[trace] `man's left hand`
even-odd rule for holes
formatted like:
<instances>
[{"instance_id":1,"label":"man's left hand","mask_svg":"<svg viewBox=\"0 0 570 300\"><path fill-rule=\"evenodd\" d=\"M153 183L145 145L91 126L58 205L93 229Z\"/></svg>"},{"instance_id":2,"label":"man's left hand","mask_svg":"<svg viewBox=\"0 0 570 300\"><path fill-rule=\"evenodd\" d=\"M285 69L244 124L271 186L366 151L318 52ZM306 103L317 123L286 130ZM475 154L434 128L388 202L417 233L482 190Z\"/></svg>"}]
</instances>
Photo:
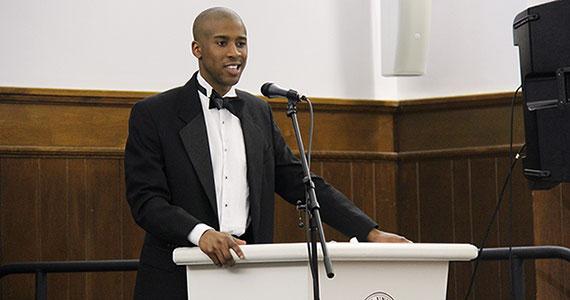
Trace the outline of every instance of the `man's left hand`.
<instances>
[{"instance_id":1,"label":"man's left hand","mask_svg":"<svg viewBox=\"0 0 570 300\"><path fill-rule=\"evenodd\" d=\"M402 236L395 234L387 232L384 232L374 228L369 233L367 237L367 241L369 242L388 243L412 243L411 241Z\"/></svg>"}]
</instances>

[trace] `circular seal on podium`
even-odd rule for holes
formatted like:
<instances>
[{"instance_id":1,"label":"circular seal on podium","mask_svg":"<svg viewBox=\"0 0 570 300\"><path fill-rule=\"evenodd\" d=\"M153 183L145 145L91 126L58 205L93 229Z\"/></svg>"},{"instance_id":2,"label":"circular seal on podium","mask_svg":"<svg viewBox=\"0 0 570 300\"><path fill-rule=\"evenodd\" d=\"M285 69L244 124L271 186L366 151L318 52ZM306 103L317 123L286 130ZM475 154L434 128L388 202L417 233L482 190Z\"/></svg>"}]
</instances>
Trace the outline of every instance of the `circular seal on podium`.
<instances>
[{"instance_id":1,"label":"circular seal on podium","mask_svg":"<svg viewBox=\"0 0 570 300\"><path fill-rule=\"evenodd\" d=\"M388 294L384 292L378 291L380 292L375 292L364 299L365 300L395 300L393 297Z\"/></svg>"}]
</instances>

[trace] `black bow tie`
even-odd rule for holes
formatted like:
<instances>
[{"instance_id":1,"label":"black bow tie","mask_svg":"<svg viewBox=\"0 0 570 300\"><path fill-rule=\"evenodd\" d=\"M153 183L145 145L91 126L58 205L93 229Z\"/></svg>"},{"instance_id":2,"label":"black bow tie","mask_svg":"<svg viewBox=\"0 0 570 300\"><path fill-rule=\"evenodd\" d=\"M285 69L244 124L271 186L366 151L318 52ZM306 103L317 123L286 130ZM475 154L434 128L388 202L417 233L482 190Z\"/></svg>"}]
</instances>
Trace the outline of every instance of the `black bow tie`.
<instances>
[{"instance_id":1,"label":"black bow tie","mask_svg":"<svg viewBox=\"0 0 570 300\"><path fill-rule=\"evenodd\" d=\"M221 97L216 91L212 89L212 92L210 96L209 107L207 108L211 109L216 108L219 110L224 108L228 110L233 114L236 115L233 109L233 107L231 101L239 98L235 97ZM205 96L207 96L207 92L205 88L201 86L198 82L196 82L197 90Z\"/></svg>"},{"instance_id":2,"label":"black bow tie","mask_svg":"<svg viewBox=\"0 0 570 300\"><path fill-rule=\"evenodd\" d=\"M219 110L224 108L230 110L228 111L232 112L232 108L231 101L237 98L235 97L223 97L218 94L215 90L212 90L210 97L209 105L209 109L217 108Z\"/></svg>"}]
</instances>

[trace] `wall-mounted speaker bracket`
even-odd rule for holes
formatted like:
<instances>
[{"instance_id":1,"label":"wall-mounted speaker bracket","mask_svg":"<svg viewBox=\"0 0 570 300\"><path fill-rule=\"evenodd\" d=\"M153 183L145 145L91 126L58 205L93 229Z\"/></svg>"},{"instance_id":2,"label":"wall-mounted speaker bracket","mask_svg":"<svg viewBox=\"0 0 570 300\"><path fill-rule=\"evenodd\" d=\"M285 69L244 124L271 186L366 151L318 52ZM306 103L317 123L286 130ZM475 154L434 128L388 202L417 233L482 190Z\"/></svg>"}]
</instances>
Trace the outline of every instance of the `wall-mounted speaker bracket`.
<instances>
[{"instance_id":1,"label":"wall-mounted speaker bracket","mask_svg":"<svg viewBox=\"0 0 570 300\"><path fill-rule=\"evenodd\" d=\"M536 101L527 103L527 109L530 111L536 111L545 109L558 108L559 106L558 104L559 100L557 99L552 99L548 100Z\"/></svg>"},{"instance_id":2,"label":"wall-mounted speaker bracket","mask_svg":"<svg viewBox=\"0 0 570 300\"><path fill-rule=\"evenodd\" d=\"M570 88L570 67L565 67L557 69L556 74L558 85L559 98L558 100L560 107L561 108L565 107L568 103L569 102L568 93L568 88Z\"/></svg>"},{"instance_id":3,"label":"wall-mounted speaker bracket","mask_svg":"<svg viewBox=\"0 0 570 300\"><path fill-rule=\"evenodd\" d=\"M523 171L525 176L534 178L539 179L550 177L551 173L550 171L546 170L527 169L525 168Z\"/></svg>"},{"instance_id":4,"label":"wall-mounted speaker bracket","mask_svg":"<svg viewBox=\"0 0 570 300\"><path fill-rule=\"evenodd\" d=\"M539 19L539 15L537 14L530 14L532 15L527 15L518 20L515 20L513 24L513 29L516 29L524 25L529 22L534 21Z\"/></svg>"}]
</instances>

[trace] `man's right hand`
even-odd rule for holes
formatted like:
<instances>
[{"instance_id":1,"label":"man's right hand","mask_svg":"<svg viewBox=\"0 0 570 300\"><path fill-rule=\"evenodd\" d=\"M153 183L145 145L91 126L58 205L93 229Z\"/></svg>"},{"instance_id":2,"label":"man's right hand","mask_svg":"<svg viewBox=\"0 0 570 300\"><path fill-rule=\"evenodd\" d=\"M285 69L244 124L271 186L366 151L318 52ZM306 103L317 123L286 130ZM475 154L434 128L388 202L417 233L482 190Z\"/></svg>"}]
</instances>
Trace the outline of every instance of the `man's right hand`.
<instances>
[{"instance_id":1,"label":"man's right hand","mask_svg":"<svg viewBox=\"0 0 570 300\"><path fill-rule=\"evenodd\" d=\"M199 242L199 248L218 266L233 266L235 262L230 252L230 248L235 252L240 259L244 259L245 257L239 245L245 245L246 241L238 239L227 233L213 230L207 230L201 235Z\"/></svg>"}]
</instances>

